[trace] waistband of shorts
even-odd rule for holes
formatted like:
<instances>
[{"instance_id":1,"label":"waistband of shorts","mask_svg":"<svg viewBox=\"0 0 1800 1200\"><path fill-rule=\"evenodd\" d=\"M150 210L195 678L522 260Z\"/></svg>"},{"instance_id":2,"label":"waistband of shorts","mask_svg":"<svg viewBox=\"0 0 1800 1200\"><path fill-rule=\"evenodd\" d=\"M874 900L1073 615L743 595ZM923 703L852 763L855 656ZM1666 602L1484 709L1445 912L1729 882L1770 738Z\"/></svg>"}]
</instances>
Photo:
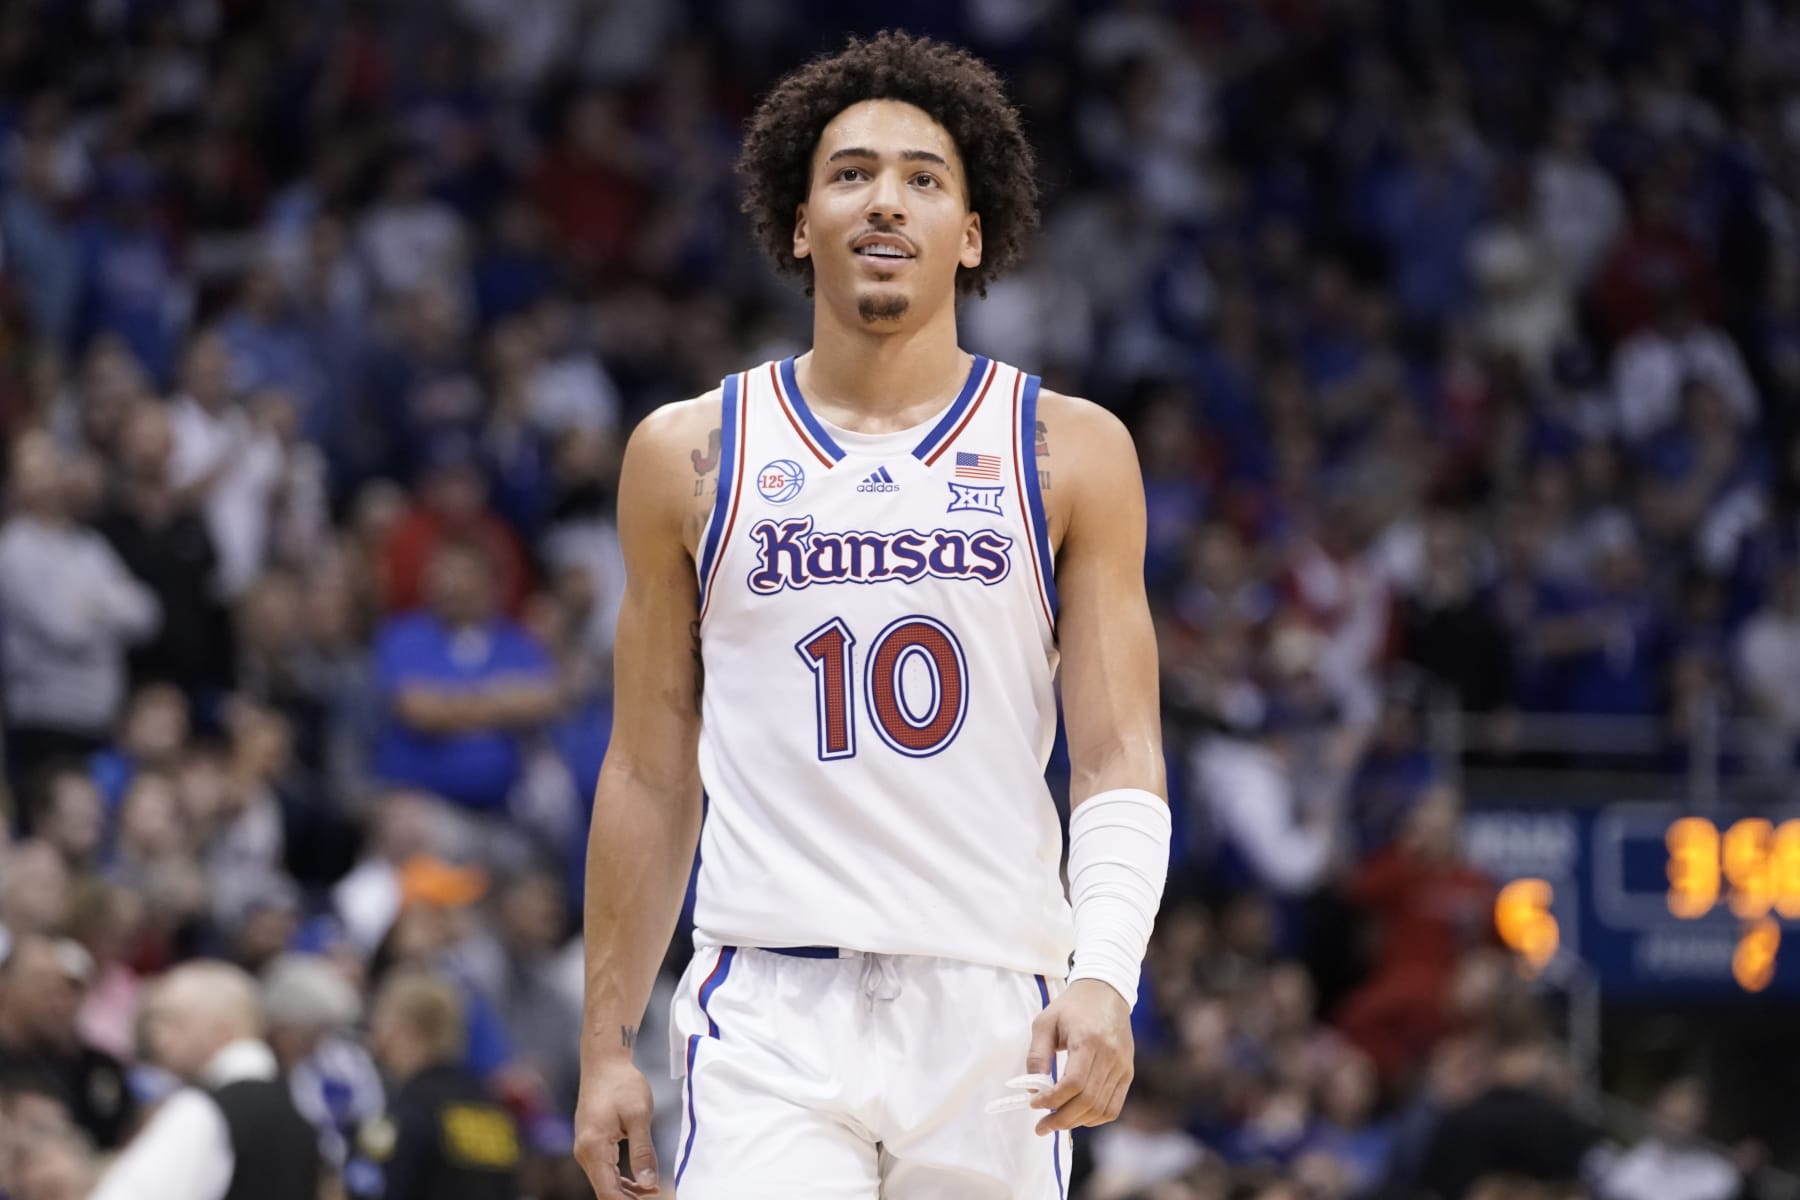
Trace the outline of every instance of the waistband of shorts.
<instances>
[{"instance_id":1,"label":"waistband of shorts","mask_svg":"<svg viewBox=\"0 0 1800 1200\"><path fill-rule=\"evenodd\" d=\"M834 959L863 957L863 952L828 946L794 946L792 947L752 947L765 952L788 957L810 959Z\"/></svg>"},{"instance_id":2,"label":"waistband of shorts","mask_svg":"<svg viewBox=\"0 0 1800 1200\"><path fill-rule=\"evenodd\" d=\"M829 960L864 960L868 959L909 960L925 962L939 962L972 968L1009 972L1031 978L1041 975L1050 980L1061 981L1066 977L1066 969L1046 972L1043 968L986 963L940 955L895 953L819 945L783 946L769 946L746 942L731 943L737 949L798 959ZM704 947L709 953L720 948L720 944L708 942Z\"/></svg>"}]
</instances>

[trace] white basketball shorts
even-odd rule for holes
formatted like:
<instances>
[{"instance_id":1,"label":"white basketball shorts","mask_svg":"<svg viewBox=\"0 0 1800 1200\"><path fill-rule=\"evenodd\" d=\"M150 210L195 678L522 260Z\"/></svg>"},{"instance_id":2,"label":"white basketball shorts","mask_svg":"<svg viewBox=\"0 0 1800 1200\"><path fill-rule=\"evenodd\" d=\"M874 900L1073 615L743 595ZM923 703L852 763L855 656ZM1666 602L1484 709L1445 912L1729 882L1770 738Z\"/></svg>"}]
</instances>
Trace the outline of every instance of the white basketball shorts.
<instances>
[{"instance_id":1,"label":"white basketball shorts","mask_svg":"<svg viewBox=\"0 0 1800 1200\"><path fill-rule=\"evenodd\" d=\"M676 1161L661 1168L681 1200L1065 1200L1071 1149L1067 1132L1040 1137L1033 1129L1045 1110L1022 1108L990 1115L987 1104L1008 1095L1007 1082L1025 1072L1032 1020L1064 987L1060 980L939 958L884 956L845 951L705 947L691 961L673 1004L671 1047L676 1077L685 1076L683 1125Z\"/></svg>"}]
</instances>

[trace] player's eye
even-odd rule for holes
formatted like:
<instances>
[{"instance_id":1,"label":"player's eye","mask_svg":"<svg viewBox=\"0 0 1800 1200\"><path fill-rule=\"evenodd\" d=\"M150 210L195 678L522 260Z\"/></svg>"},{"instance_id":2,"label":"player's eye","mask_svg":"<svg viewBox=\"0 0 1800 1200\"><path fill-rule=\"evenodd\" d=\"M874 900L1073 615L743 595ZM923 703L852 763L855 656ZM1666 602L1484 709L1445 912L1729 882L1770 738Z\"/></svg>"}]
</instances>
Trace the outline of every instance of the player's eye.
<instances>
[{"instance_id":1,"label":"player's eye","mask_svg":"<svg viewBox=\"0 0 1800 1200\"><path fill-rule=\"evenodd\" d=\"M834 177L836 181L847 182L862 176L864 172L858 167L848 166L840 168Z\"/></svg>"},{"instance_id":2,"label":"player's eye","mask_svg":"<svg viewBox=\"0 0 1800 1200\"><path fill-rule=\"evenodd\" d=\"M913 182L916 186L929 187L933 187L937 186L937 179L931 174L922 172L914 177Z\"/></svg>"}]
</instances>

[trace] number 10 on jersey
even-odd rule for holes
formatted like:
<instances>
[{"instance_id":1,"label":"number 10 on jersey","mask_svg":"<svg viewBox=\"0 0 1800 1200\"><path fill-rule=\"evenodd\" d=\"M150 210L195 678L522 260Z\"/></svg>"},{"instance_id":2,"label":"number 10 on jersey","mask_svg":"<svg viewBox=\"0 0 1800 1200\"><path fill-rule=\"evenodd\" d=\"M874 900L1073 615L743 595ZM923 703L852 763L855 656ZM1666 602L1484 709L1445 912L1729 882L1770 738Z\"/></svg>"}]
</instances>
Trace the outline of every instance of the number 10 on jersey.
<instances>
[{"instance_id":1,"label":"number 10 on jersey","mask_svg":"<svg viewBox=\"0 0 1800 1200\"><path fill-rule=\"evenodd\" d=\"M958 735L967 711L966 660L961 644L949 628L932 618L916 614L893 621L878 634L866 654L863 679L866 707L878 735L891 749L910 757L927 757L942 751ZM856 637L841 618L834 618L803 636L794 648L814 675L818 731L818 757L825 761L856 755ZM908 666L915 664L929 683L929 694L922 704L909 703L904 682Z\"/></svg>"}]
</instances>

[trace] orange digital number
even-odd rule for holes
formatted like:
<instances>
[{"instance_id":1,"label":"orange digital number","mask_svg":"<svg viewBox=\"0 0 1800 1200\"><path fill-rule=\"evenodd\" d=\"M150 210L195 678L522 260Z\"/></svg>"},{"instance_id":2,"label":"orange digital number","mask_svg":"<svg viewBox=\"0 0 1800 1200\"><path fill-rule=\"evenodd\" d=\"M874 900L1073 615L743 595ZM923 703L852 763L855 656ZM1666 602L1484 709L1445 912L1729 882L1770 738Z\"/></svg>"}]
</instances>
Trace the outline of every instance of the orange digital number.
<instances>
[{"instance_id":1,"label":"orange digital number","mask_svg":"<svg viewBox=\"0 0 1800 1200\"><path fill-rule=\"evenodd\" d=\"M1710 912L1718 900L1720 887L1720 839L1716 827L1707 819L1691 817L1678 819L1669 826L1665 838L1669 859L1667 869L1669 884L1667 903L1669 911L1677 918L1696 919Z\"/></svg>"},{"instance_id":2,"label":"orange digital number","mask_svg":"<svg viewBox=\"0 0 1800 1200\"><path fill-rule=\"evenodd\" d=\"M1733 957L1732 967L1734 980L1747 992L1761 992L1772 981L1781 939L1780 927L1775 920L1766 917L1746 925Z\"/></svg>"},{"instance_id":3,"label":"orange digital number","mask_svg":"<svg viewBox=\"0 0 1800 1200\"><path fill-rule=\"evenodd\" d=\"M1781 917L1800 920L1800 820L1790 819L1775 828L1771 853L1772 865L1771 872L1775 906Z\"/></svg>"},{"instance_id":4,"label":"orange digital number","mask_svg":"<svg viewBox=\"0 0 1800 1200\"><path fill-rule=\"evenodd\" d=\"M1553 889L1547 881L1537 878L1521 878L1502 888L1496 900L1495 911L1496 929L1503 942L1521 956L1534 972L1543 969L1555 955L1560 943L1560 928L1554 916L1549 910L1553 899Z\"/></svg>"},{"instance_id":5,"label":"orange digital number","mask_svg":"<svg viewBox=\"0 0 1800 1200\"><path fill-rule=\"evenodd\" d=\"M1773 831L1772 823L1763 818L1746 818L1736 822L1727 829L1722 842L1722 859L1724 875L1730 886L1729 905L1733 914L1743 919L1757 919L1767 916L1773 907L1775 898L1771 846Z\"/></svg>"}]
</instances>

